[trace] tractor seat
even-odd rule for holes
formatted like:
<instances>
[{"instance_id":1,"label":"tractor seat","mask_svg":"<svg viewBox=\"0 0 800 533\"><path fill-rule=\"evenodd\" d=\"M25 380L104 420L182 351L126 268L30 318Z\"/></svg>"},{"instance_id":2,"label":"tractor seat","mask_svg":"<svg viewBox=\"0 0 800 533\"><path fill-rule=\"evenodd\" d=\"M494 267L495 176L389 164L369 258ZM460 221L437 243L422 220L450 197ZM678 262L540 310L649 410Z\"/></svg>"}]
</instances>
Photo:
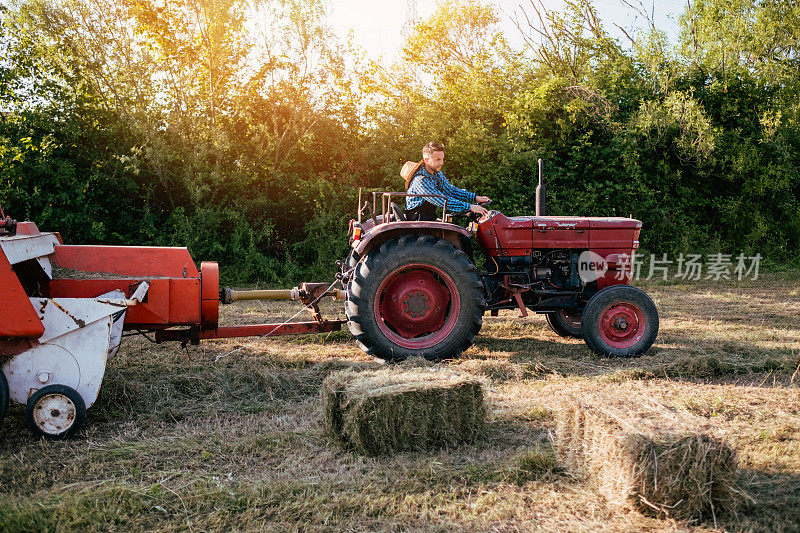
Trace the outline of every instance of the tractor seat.
<instances>
[{"instance_id":1,"label":"tractor seat","mask_svg":"<svg viewBox=\"0 0 800 533\"><path fill-rule=\"evenodd\" d=\"M391 201L390 205L390 209L395 221L406 221L407 219L402 209L395 203Z\"/></svg>"}]
</instances>

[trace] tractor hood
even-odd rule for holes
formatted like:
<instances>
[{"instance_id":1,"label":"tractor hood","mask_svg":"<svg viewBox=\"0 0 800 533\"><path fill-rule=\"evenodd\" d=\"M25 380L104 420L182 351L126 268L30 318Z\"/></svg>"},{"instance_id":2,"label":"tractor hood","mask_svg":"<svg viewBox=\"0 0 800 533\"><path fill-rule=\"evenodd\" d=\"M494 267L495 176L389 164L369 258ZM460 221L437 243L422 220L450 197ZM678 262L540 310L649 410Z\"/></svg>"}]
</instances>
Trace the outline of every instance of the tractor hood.
<instances>
[{"instance_id":1,"label":"tractor hood","mask_svg":"<svg viewBox=\"0 0 800 533\"><path fill-rule=\"evenodd\" d=\"M620 248L629 250L638 247L638 236L643 222L631 218L613 217L529 216L508 217L494 210L488 218L477 226L477 238L482 246L493 256L517 256L531 254L533 249L595 249Z\"/></svg>"}]
</instances>

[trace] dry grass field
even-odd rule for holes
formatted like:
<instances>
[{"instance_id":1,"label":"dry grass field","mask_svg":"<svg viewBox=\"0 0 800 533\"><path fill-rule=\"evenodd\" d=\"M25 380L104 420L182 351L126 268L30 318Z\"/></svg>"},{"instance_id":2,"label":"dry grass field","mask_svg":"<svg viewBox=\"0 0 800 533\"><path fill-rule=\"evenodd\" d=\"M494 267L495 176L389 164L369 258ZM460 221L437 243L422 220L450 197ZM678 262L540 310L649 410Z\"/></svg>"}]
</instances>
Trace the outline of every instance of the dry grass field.
<instances>
[{"instance_id":1,"label":"dry grass field","mask_svg":"<svg viewBox=\"0 0 800 533\"><path fill-rule=\"evenodd\" d=\"M242 344L237 341L213 341L183 350L176 344L155 345L139 337L127 338L118 356L110 362L99 402L90 410L86 427L77 437L65 442L34 441L25 427L22 407L12 405L0 434L0 531L125 530L254 530L597 531L800 531L800 272L762 275L756 282L640 283L656 302L662 316L659 337L648 355L633 359L601 359L592 355L581 340L564 340L552 332L539 314L520 320L513 311L486 318L478 341L460 360L442 364L484 378L490 415L486 438L476 445L371 459L340 450L322 435L319 389L323 379L334 370L378 366L356 348L348 333L267 339L214 363L214 358ZM646 394L703 418L738 452L738 503L735 512L694 524L650 518L607 502L584 481L558 465L552 442L554 415L565 397L582 393L607 394L618 398ZM297 304L252 303L225 307L223 320L229 324L292 316ZM329 315L341 314L341 302L324 304Z\"/></svg>"}]
</instances>

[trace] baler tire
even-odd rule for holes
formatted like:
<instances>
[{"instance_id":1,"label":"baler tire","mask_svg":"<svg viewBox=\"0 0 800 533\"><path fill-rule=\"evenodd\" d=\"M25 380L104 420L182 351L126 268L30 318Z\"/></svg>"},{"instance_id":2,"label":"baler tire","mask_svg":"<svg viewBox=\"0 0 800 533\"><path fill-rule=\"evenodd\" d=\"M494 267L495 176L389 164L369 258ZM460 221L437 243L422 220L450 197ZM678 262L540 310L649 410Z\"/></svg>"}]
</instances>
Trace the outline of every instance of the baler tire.
<instances>
[{"instance_id":1,"label":"baler tire","mask_svg":"<svg viewBox=\"0 0 800 533\"><path fill-rule=\"evenodd\" d=\"M646 353L656 339L659 327L659 315L655 304L647 294L639 289L625 285L614 285L601 290L590 299L584 310L582 324L585 343L598 356L625 357L633 357Z\"/></svg>"},{"instance_id":2,"label":"baler tire","mask_svg":"<svg viewBox=\"0 0 800 533\"><path fill-rule=\"evenodd\" d=\"M346 310L349 328L361 349L373 357L387 361L399 361L416 355L433 361L457 357L473 344L475 335L479 332L485 307L484 290L476 268L465 253L448 242L429 235L410 234L389 240L372 250L360 260L347 287Z\"/></svg>"},{"instance_id":3,"label":"baler tire","mask_svg":"<svg viewBox=\"0 0 800 533\"><path fill-rule=\"evenodd\" d=\"M4 418L8 408L10 396L10 390L9 385L7 379L0 368L0 423L1 425Z\"/></svg>"},{"instance_id":4,"label":"baler tire","mask_svg":"<svg viewBox=\"0 0 800 533\"><path fill-rule=\"evenodd\" d=\"M582 324L580 323L576 326L573 321L577 315L582 317L582 313L567 313L563 310L545 313L545 317L548 324L555 333L562 337L575 338L583 338ZM572 321L570 321L570 317L564 315L571 315Z\"/></svg>"},{"instance_id":5,"label":"baler tire","mask_svg":"<svg viewBox=\"0 0 800 533\"><path fill-rule=\"evenodd\" d=\"M26 420L31 431L37 437L42 437L48 440L57 440L64 439L74 434L83 426L86 416L86 409L84 400L76 390L68 386L58 384L46 386L38 390L29 398L26 408ZM61 422L62 414L58 408L66 409L66 415L62 418L69 424L64 427L57 426L51 429L51 425ZM40 406L40 402L49 402L53 404L52 408L46 403ZM50 413L45 412L47 408L53 409Z\"/></svg>"}]
</instances>

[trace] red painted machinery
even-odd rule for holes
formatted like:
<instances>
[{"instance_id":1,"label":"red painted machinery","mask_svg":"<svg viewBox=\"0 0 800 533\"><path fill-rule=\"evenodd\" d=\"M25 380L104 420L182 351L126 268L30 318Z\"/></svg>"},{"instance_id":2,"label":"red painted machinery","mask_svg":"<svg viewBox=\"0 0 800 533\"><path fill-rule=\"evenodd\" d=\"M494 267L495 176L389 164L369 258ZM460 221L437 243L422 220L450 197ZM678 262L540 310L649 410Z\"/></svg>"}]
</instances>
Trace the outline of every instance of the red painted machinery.
<instances>
[{"instance_id":1,"label":"red painted machinery","mask_svg":"<svg viewBox=\"0 0 800 533\"><path fill-rule=\"evenodd\" d=\"M420 356L435 360L456 357L471 345L482 324L483 312L517 308L524 317L529 309L546 315L549 324L559 335L581 337L599 355L630 356L646 352L654 341L658 330L658 311L647 294L630 286L632 258L643 223L630 218L544 216L543 195L537 202L537 216L508 217L496 211L464 228L450 222L445 209L441 221L408 221L392 200L407 193L381 193L379 216L378 193L374 193L370 218L361 220L366 203L350 226L351 253L336 277L348 287L346 291L331 290L333 285L305 283L290 290L252 291L220 290L218 264L203 261L198 269L186 248L63 245L59 234L40 232L34 223L0 218L0 365L0 422L10 399L26 405L26 420L34 433L49 438L66 437L82 425L86 411L98 397L107 359L117 351L124 329L155 333L155 340L197 344L202 339L337 331L345 321L322 319L317 303L324 295L344 299L349 328L364 352L388 361ZM301 301L312 314L309 322L229 326L219 325L219 304L246 299L292 299ZM485 271L479 272L473 260L472 236L484 257Z\"/></svg>"},{"instance_id":2,"label":"red painted machinery","mask_svg":"<svg viewBox=\"0 0 800 533\"><path fill-rule=\"evenodd\" d=\"M33 222L18 223L5 216L0 221L0 306L3 316L0 327L0 422L10 400L26 405L27 422L34 433L49 438L65 437L78 429L84 421L86 411L97 399L107 360L117 352L124 330L154 332L157 342L172 340L196 344L201 339L324 332L339 330L343 321L322 319L317 303L322 296L342 297L340 291L330 290L327 284L305 284L287 291L220 291L218 265L212 262L202 262L199 271L186 248L64 245L57 233L40 232ZM227 302L246 299L293 299L302 301L311 313L313 321L291 323L223 326L219 324L219 305L221 299Z\"/></svg>"}]
</instances>

